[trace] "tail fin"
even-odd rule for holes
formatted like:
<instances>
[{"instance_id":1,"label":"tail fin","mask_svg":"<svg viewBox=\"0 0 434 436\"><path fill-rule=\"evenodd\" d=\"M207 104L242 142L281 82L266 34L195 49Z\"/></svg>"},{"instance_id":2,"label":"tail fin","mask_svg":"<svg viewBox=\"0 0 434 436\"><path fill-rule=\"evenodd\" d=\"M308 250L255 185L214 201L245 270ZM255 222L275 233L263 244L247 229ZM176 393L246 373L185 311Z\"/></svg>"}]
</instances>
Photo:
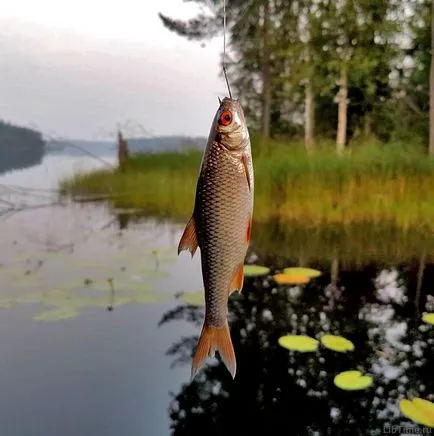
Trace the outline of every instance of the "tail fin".
<instances>
[{"instance_id":1,"label":"tail fin","mask_svg":"<svg viewBox=\"0 0 434 436\"><path fill-rule=\"evenodd\" d=\"M195 354L193 358L191 374L191 379L193 379L197 373L205 363L208 356L213 357L215 349L218 352L230 374L235 378L236 368L236 360L233 345L231 340L228 322L226 321L225 325L219 328L211 327L204 325L202 331L199 341L196 348Z\"/></svg>"}]
</instances>

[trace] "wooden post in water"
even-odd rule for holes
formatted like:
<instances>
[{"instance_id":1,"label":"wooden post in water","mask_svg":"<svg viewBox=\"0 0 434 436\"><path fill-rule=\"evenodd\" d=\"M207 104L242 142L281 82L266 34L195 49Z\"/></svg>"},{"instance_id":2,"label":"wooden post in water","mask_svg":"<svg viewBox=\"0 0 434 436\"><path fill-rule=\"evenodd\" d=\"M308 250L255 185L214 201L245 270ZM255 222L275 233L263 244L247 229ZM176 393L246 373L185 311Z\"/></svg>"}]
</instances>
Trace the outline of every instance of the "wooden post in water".
<instances>
[{"instance_id":1,"label":"wooden post in water","mask_svg":"<svg viewBox=\"0 0 434 436\"><path fill-rule=\"evenodd\" d=\"M118 131L118 162L119 168L121 168L122 169L129 156L128 144L126 140L124 140L121 131Z\"/></svg>"}]
</instances>

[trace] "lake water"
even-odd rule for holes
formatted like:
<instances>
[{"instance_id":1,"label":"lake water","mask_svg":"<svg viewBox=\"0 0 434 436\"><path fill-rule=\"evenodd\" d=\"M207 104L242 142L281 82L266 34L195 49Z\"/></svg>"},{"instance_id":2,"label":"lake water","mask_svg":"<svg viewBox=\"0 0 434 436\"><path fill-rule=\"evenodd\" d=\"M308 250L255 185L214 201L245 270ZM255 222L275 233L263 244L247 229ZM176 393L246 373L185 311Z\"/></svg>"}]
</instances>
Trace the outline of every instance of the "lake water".
<instances>
[{"instance_id":1,"label":"lake water","mask_svg":"<svg viewBox=\"0 0 434 436\"><path fill-rule=\"evenodd\" d=\"M185 303L181 294L201 291L200 252L193 260L185 253L178 257L175 251L184 226L118 213L102 203L62 204L40 208L56 199L52 191L60 178L104 164L90 157L47 155L41 165L0 175L1 208L11 202L34 207L0 216L0 436L56 436L271 435L380 435L400 425L423 430L401 414L398 403L401 398L419 397L434 401L434 327L421 321L422 312L434 312L434 269L430 241L425 237L402 236L385 229L362 229L346 235L336 230L285 229L278 225L253 227L253 243L247 261L267 265L273 273L298 264L319 269L324 273L304 286L277 286L270 276L246 279L243 294L230 297L230 325L238 366L235 381L217 359L210 360L193 382L189 381L191 358L203 320L203 306ZM304 334L318 338L324 333L343 335L355 344L354 352L340 353L320 346L316 352L300 353L279 347L278 338L287 334ZM373 385L364 391L343 391L332 382L338 372L356 369L373 377Z\"/></svg>"}]
</instances>

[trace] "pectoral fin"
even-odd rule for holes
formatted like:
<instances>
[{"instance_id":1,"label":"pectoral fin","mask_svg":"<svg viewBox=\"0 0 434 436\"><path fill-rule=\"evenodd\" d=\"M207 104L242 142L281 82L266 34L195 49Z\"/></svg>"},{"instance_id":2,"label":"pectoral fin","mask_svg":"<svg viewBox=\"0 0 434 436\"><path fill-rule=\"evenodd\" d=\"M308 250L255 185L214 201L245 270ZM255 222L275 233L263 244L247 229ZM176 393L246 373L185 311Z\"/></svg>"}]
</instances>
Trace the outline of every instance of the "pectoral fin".
<instances>
[{"instance_id":1,"label":"pectoral fin","mask_svg":"<svg viewBox=\"0 0 434 436\"><path fill-rule=\"evenodd\" d=\"M243 285L244 277L244 266L242 262L236 269L232 279L231 282L229 289L229 295L236 291L240 292L241 293Z\"/></svg>"},{"instance_id":2,"label":"pectoral fin","mask_svg":"<svg viewBox=\"0 0 434 436\"><path fill-rule=\"evenodd\" d=\"M244 153L241 158L241 161L243 165L247 181L248 186L250 191L252 190L251 183L251 175L249 169L249 163L246 155Z\"/></svg>"},{"instance_id":3,"label":"pectoral fin","mask_svg":"<svg viewBox=\"0 0 434 436\"><path fill-rule=\"evenodd\" d=\"M178 256L182 250L189 250L191 254L191 257L193 257L197 249L198 245L195 222L193 215L188 222L185 228L182 236L179 243L178 248Z\"/></svg>"}]
</instances>

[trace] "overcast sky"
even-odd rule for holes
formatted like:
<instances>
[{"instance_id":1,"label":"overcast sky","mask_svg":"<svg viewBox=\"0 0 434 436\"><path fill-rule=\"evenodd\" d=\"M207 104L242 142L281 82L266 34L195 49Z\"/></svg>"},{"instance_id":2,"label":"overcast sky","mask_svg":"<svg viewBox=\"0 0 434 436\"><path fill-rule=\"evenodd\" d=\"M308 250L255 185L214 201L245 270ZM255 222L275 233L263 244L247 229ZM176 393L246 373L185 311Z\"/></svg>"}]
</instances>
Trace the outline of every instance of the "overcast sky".
<instances>
[{"instance_id":1,"label":"overcast sky","mask_svg":"<svg viewBox=\"0 0 434 436\"><path fill-rule=\"evenodd\" d=\"M217 96L225 96L224 80L219 77L219 58L222 46L222 38L215 39L203 49L199 43L186 40L164 28L157 14L159 11L174 17L185 18L194 16L198 6L181 0L14 0L2 2L0 10L0 119L20 124L37 126L44 134L72 139L104 139L116 129L117 124L141 125L155 134L181 134L207 136L218 103Z\"/></svg>"}]
</instances>

